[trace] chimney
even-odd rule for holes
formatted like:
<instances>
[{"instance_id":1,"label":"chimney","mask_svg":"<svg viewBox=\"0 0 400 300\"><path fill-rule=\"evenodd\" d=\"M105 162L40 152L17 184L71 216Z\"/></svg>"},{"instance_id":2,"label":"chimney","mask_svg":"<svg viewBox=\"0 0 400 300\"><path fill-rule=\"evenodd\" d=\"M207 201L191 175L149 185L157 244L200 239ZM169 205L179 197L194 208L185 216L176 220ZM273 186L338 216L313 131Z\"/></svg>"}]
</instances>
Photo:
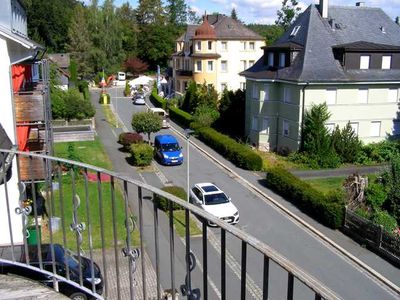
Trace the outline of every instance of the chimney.
<instances>
[{"instance_id":1,"label":"chimney","mask_svg":"<svg viewBox=\"0 0 400 300\"><path fill-rule=\"evenodd\" d=\"M356 5L357 7L361 7L365 6L365 2L363 2L359 1L361 2L356 2Z\"/></svg>"},{"instance_id":2,"label":"chimney","mask_svg":"<svg viewBox=\"0 0 400 300\"><path fill-rule=\"evenodd\" d=\"M319 11L323 19L324 17L324 19L328 18L328 0L320 0Z\"/></svg>"},{"instance_id":3,"label":"chimney","mask_svg":"<svg viewBox=\"0 0 400 300\"><path fill-rule=\"evenodd\" d=\"M395 20L396 24L399 25L400 25L400 18L398 15Z\"/></svg>"}]
</instances>

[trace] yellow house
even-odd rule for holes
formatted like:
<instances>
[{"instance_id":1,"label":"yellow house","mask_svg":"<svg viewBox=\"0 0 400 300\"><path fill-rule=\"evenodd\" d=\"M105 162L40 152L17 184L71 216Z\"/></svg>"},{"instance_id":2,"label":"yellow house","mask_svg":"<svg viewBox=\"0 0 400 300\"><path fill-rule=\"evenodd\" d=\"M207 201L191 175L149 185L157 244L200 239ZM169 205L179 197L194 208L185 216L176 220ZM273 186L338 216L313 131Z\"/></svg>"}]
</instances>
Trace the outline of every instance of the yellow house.
<instances>
[{"instance_id":1,"label":"yellow house","mask_svg":"<svg viewBox=\"0 0 400 300\"><path fill-rule=\"evenodd\" d=\"M199 84L207 83L205 84L212 85L220 94L225 88L230 90L245 89L245 78L238 74L252 66L263 54L262 48L265 44L264 39L259 35L255 33L239 22L226 16L218 14L205 16L201 25L188 25L186 32L176 40L176 51L172 56L171 64L172 68L172 78L170 79L173 90L178 93L184 93L189 81L192 80Z\"/></svg>"}]
</instances>

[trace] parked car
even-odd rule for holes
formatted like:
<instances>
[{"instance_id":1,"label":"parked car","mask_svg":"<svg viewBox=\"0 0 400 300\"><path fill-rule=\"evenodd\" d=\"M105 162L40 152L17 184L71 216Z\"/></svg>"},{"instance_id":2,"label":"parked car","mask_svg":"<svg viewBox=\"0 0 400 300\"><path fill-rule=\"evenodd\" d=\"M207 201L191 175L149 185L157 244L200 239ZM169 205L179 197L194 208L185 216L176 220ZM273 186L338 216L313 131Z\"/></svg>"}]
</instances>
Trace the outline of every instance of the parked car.
<instances>
[{"instance_id":1,"label":"parked car","mask_svg":"<svg viewBox=\"0 0 400 300\"><path fill-rule=\"evenodd\" d=\"M165 110L160 108L148 108L148 111L153 112L155 114L159 115L162 119L162 128L169 128L169 117Z\"/></svg>"},{"instance_id":2,"label":"parked car","mask_svg":"<svg viewBox=\"0 0 400 300\"><path fill-rule=\"evenodd\" d=\"M183 155L181 149L182 149L179 144L175 137L171 135L157 135L154 140L155 156L156 160L163 164L168 165L179 165L183 163Z\"/></svg>"},{"instance_id":3,"label":"parked car","mask_svg":"<svg viewBox=\"0 0 400 300\"><path fill-rule=\"evenodd\" d=\"M206 182L207 183L198 183L194 185L190 191L190 202L195 205L202 209L226 222L234 225L239 222L239 214L238 210L235 205L231 202L231 198L229 197L218 187L215 184ZM208 226L215 226L215 224L208 220Z\"/></svg>"},{"instance_id":4,"label":"parked car","mask_svg":"<svg viewBox=\"0 0 400 300\"><path fill-rule=\"evenodd\" d=\"M134 104L139 105L145 105L145 98L143 94L139 94L139 93L135 95L133 99L134 100Z\"/></svg>"},{"instance_id":5,"label":"parked car","mask_svg":"<svg viewBox=\"0 0 400 300\"><path fill-rule=\"evenodd\" d=\"M101 295L103 291L103 278L99 266L93 261L93 277L91 272L92 260L81 255L80 262L77 255L57 244L53 244L55 257L54 258L56 269L56 273L61 276L67 278L67 267L68 265L69 276L70 280L80 284L79 272L82 271L83 282L83 286L92 290L92 280L94 280L96 293ZM39 282L52 288L53 284L52 276L41 272L39 264L38 245L28 245L29 266L37 267L37 270L19 265L17 266L13 264L2 261L0 263L0 273L4 274L9 273L25 277ZM59 288L59 292L75 300L93 299L92 295L77 287L67 281L60 280L58 283ZM40 249L42 258L43 269L53 273L53 266L51 248L51 244L42 244ZM22 263L26 263L25 245L14 246L14 252L16 261ZM11 260L12 258L11 253L12 249L10 245L6 247L0 247L0 258Z\"/></svg>"}]
</instances>

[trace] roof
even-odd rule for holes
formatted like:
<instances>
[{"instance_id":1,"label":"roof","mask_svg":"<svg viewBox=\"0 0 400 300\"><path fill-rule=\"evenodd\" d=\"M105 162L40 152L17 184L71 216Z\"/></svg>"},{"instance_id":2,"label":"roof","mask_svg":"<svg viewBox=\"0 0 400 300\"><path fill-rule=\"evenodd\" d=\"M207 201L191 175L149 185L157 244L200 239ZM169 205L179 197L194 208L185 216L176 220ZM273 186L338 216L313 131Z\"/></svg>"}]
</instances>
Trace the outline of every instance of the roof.
<instances>
[{"instance_id":1,"label":"roof","mask_svg":"<svg viewBox=\"0 0 400 300\"><path fill-rule=\"evenodd\" d=\"M279 48L283 45L289 46L298 45L298 54L290 66L279 70L269 70L267 66L263 64L263 56L255 65L240 74L249 78L260 79L270 79L300 82L346 82L370 80L376 82L391 81L396 78L400 80L400 70L345 70L335 58L332 49L339 48L360 49L364 46L368 49L382 51L392 49L397 49L400 44L400 27L394 22L379 8L357 7L330 6L328 10L328 18L323 20L316 5L312 4L303 12L286 32L271 46L264 48L269 49ZM295 26L301 26L296 35L291 35Z\"/></svg>"},{"instance_id":2,"label":"roof","mask_svg":"<svg viewBox=\"0 0 400 300\"><path fill-rule=\"evenodd\" d=\"M26 48L34 50L45 50L45 47L33 41L26 37L17 34L2 26L0 26L0 35L1 35L13 41L18 43Z\"/></svg>"},{"instance_id":3,"label":"roof","mask_svg":"<svg viewBox=\"0 0 400 300\"><path fill-rule=\"evenodd\" d=\"M160 143L177 143L177 142L176 138L172 135L157 135L155 138L155 140L159 140Z\"/></svg>"},{"instance_id":4,"label":"roof","mask_svg":"<svg viewBox=\"0 0 400 300\"><path fill-rule=\"evenodd\" d=\"M64 68L69 68L70 64L70 54L68 53L55 53L53 54L48 54L48 58L53 62L59 66L57 67Z\"/></svg>"},{"instance_id":5,"label":"roof","mask_svg":"<svg viewBox=\"0 0 400 300\"><path fill-rule=\"evenodd\" d=\"M215 184L207 182L203 183L197 183L196 186L197 186L201 189L206 193L210 193L221 192L221 191Z\"/></svg>"},{"instance_id":6,"label":"roof","mask_svg":"<svg viewBox=\"0 0 400 300\"><path fill-rule=\"evenodd\" d=\"M196 28L194 37L192 38L199 39L216 39L216 34L214 29L209 23L206 17L204 17L203 22L200 26Z\"/></svg>"}]
</instances>

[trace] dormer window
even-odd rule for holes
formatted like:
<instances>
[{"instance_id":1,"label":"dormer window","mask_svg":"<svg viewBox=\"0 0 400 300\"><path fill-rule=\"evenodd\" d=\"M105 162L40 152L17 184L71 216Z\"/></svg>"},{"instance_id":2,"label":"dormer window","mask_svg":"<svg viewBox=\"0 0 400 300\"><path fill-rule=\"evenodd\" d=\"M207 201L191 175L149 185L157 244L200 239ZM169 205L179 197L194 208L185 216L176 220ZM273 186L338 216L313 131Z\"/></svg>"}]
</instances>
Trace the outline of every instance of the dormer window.
<instances>
[{"instance_id":1,"label":"dormer window","mask_svg":"<svg viewBox=\"0 0 400 300\"><path fill-rule=\"evenodd\" d=\"M280 53L279 56L279 67L285 67L285 53Z\"/></svg>"},{"instance_id":2,"label":"dormer window","mask_svg":"<svg viewBox=\"0 0 400 300\"><path fill-rule=\"evenodd\" d=\"M268 66L270 67L274 66L274 54L273 52L269 52L268 55Z\"/></svg>"},{"instance_id":3,"label":"dormer window","mask_svg":"<svg viewBox=\"0 0 400 300\"><path fill-rule=\"evenodd\" d=\"M369 69L370 65L370 56L368 55L361 55L360 58L360 69Z\"/></svg>"},{"instance_id":4,"label":"dormer window","mask_svg":"<svg viewBox=\"0 0 400 300\"><path fill-rule=\"evenodd\" d=\"M391 69L391 56L382 56L382 69Z\"/></svg>"},{"instance_id":5,"label":"dormer window","mask_svg":"<svg viewBox=\"0 0 400 300\"><path fill-rule=\"evenodd\" d=\"M296 36L301 26L299 25L297 26L295 26L292 31L290 35L290 37L292 37Z\"/></svg>"}]
</instances>

